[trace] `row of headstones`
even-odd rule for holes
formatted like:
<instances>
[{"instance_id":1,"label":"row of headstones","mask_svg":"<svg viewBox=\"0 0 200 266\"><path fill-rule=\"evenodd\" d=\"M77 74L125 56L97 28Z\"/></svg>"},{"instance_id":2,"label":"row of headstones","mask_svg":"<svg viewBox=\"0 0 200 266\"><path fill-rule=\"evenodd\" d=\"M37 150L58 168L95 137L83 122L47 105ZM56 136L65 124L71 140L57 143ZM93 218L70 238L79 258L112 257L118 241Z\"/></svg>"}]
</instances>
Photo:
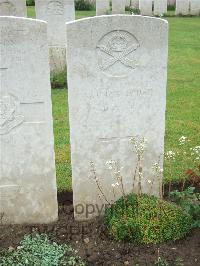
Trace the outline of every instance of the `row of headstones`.
<instances>
[{"instance_id":1,"label":"row of headstones","mask_svg":"<svg viewBox=\"0 0 200 266\"><path fill-rule=\"evenodd\" d=\"M113 0L112 3L112 9L113 9L112 13L116 14L117 13L121 14L125 13L125 6L127 6L140 9L139 10L141 15L145 15L152 16L152 15L159 16L167 13L167 8L168 4L173 4L167 0L117 0ZM200 15L200 0L177 0L172 3L176 4L176 15ZM96 11L97 15L103 15L108 13L110 6L110 0L96 0Z\"/></svg>"},{"instance_id":2,"label":"row of headstones","mask_svg":"<svg viewBox=\"0 0 200 266\"><path fill-rule=\"evenodd\" d=\"M200 14L200 0L176 0L176 15L195 15L199 16Z\"/></svg>"},{"instance_id":3,"label":"row of headstones","mask_svg":"<svg viewBox=\"0 0 200 266\"><path fill-rule=\"evenodd\" d=\"M43 20L48 22L48 39L49 47L50 69L53 74L62 73L66 68L66 48L65 46L66 42L65 23L69 21L73 21L75 18L75 9L74 0L35 0L36 18ZM139 6L142 15L153 15L151 14L159 15L163 14L167 12L167 0L134 0L130 1L124 0L112 0L112 10L113 14L121 13L120 14L125 13L125 5L137 5L139 1ZM26 16L26 0L0 0L0 15L5 15ZM176 14L188 14L189 6L189 2L191 9L191 14L199 14L200 10L200 0L177 0L177 7ZM97 15L102 15L107 13L110 7L110 0L96 0L96 11ZM152 13L153 1L154 3L154 10Z\"/></svg>"},{"instance_id":4,"label":"row of headstones","mask_svg":"<svg viewBox=\"0 0 200 266\"><path fill-rule=\"evenodd\" d=\"M36 17L37 19L47 21L48 25L48 39L49 49L50 67L52 73L59 73L65 71L66 67L66 62L65 58L66 52L65 43L66 45L66 40L65 23L71 21L75 20L75 11L74 0L35 0L35 5ZM8 16L26 17L27 15L26 4L26 0L0 0L0 15L3 16L10 15Z\"/></svg>"},{"instance_id":5,"label":"row of headstones","mask_svg":"<svg viewBox=\"0 0 200 266\"><path fill-rule=\"evenodd\" d=\"M101 213L105 203L99 196L99 191L95 181L98 177L102 190L109 201L113 200L112 185L116 181L106 166L106 162L110 160L116 161L123 177L124 192L138 191L138 180L133 178L137 163L137 156L133 153L130 138L134 136L142 136L147 138L148 144L144 159L142 185L143 192L159 195L161 180L153 175L152 165L159 160L162 168L163 161L165 121L167 66L168 28L167 21L150 17L114 15L94 17L67 23L66 34L68 77L68 99L70 118L70 135L72 166L73 194L76 220L89 219ZM0 223L4 224L21 223L48 223L56 220L58 215L54 146L51 94L49 78L50 73L48 59L47 23L42 21L24 18L8 17L0 17ZM120 187L115 193L115 199L120 197ZM147 181L152 178L150 193Z\"/></svg>"},{"instance_id":6,"label":"row of headstones","mask_svg":"<svg viewBox=\"0 0 200 266\"><path fill-rule=\"evenodd\" d=\"M147 15L151 16L153 14L157 16L167 13L167 4L168 4L167 0L141 0L139 1L139 5L140 13L143 15ZM200 15L200 0L176 0L176 9L175 14L178 15Z\"/></svg>"}]
</instances>

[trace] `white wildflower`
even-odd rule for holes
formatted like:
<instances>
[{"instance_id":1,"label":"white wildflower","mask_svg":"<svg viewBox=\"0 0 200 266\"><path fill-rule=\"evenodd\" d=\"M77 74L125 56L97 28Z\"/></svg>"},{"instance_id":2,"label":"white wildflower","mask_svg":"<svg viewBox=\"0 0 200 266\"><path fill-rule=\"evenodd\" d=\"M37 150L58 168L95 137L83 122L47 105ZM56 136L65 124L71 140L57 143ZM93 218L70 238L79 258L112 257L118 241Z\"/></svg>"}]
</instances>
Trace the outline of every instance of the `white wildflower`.
<instances>
[{"instance_id":1,"label":"white wildflower","mask_svg":"<svg viewBox=\"0 0 200 266\"><path fill-rule=\"evenodd\" d=\"M158 163L154 163L152 167L152 169L155 173L160 175L161 174L163 173L163 169L160 167Z\"/></svg>"},{"instance_id":2,"label":"white wildflower","mask_svg":"<svg viewBox=\"0 0 200 266\"><path fill-rule=\"evenodd\" d=\"M168 151L167 153L166 151L166 158L169 159L170 159L174 160L175 158L176 153L172 151Z\"/></svg>"},{"instance_id":3,"label":"white wildflower","mask_svg":"<svg viewBox=\"0 0 200 266\"><path fill-rule=\"evenodd\" d=\"M179 139L179 145L184 145L186 143L187 139L187 137L183 136L180 138Z\"/></svg>"},{"instance_id":4,"label":"white wildflower","mask_svg":"<svg viewBox=\"0 0 200 266\"><path fill-rule=\"evenodd\" d=\"M109 170L112 170L114 168L115 162L116 161L110 160L106 162L106 164Z\"/></svg>"},{"instance_id":5,"label":"white wildflower","mask_svg":"<svg viewBox=\"0 0 200 266\"><path fill-rule=\"evenodd\" d=\"M147 140L145 137L141 138L137 137L132 137L130 140L134 146L136 153L138 156L142 156L143 155L145 150L147 146L148 141Z\"/></svg>"}]
</instances>

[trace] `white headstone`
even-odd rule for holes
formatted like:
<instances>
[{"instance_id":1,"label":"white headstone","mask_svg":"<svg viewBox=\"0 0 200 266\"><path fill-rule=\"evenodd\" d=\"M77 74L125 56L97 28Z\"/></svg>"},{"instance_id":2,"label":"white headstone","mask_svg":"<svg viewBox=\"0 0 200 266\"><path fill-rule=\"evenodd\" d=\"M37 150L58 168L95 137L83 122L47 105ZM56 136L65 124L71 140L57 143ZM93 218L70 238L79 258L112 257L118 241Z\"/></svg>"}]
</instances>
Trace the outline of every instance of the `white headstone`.
<instances>
[{"instance_id":1,"label":"white headstone","mask_svg":"<svg viewBox=\"0 0 200 266\"><path fill-rule=\"evenodd\" d=\"M74 0L66 0L66 22L72 21L75 20L75 4Z\"/></svg>"},{"instance_id":2,"label":"white headstone","mask_svg":"<svg viewBox=\"0 0 200 266\"><path fill-rule=\"evenodd\" d=\"M96 0L96 13L97 17L99 15L105 15L109 12L110 8L110 1L108 0Z\"/></svg>"},{"instance_id":3,"label":"white headstone","mask_svg":"<svg viewBox=\"0 0 200 266\"><path fill-rule=\"evenodd\" d=\"M5 17L0 17L0 127L0 215L1 219L0 223L6 224L33 223L48 223L56 220L58 214L55 170L54 147L51 96L48 57L47 34L47 26L45 22L23 18Z\"/></svg>"},{"instance_id":4,"label":"white headstone","mask_svg":"<svg viewBox=\"0 0 200 266\"><path fill-rule=\"evenodd\" d=\"M112 0L112 14L124 14L125 12L125 10L126 0Z\"/></svg>"},{"instance_id":5,"label":"white headstone","mask_svg":"<svg viewBox=\"0 0 200 266\"><path fill-rule=\"evenodd\" d=\"M143 15L148 16L152 16L152 0L140 0L139 3L140 14Z\"/></svg>"},{"instance_id":6,"label":"white headstone","mask_svg":"<svg viewBox=\"0 0 200 266\"><path fill-rule=\"evenodd\" d=\"M131 7L134 8L138 9L139 7L139 0L131 0Z\"/></svg>"},{"instance_id":7,"label":"white headstone","mask_svg":"<svg viewBox=\"0 0 200 266\"><path fill-rule=\"evenodd\" d=\"M126 15L112 15L85 19L71 23L67 23L67 50L69 102L73 187L75 214L76 219L86 219L98 215L97 206L101 210L102 203L98 196L100 193L94 181L94 177L90 168L90 161L94 162L97 176L100 180L101 187L108 199L113 198L111 184L116 182L105 165L107 160L116 160L123 168L121 173L124 178L124 185L126 192L131 192L133 185L133 177L137 159L129 140L133 135L142 136L148 139L148 148L145 155L144 178L142 179L144 192L148 191L147 179L152 175L152 166L160 157L164 150L165 115L166 95L167 67L168 25L165 20L147 17ZM159 195L159 181L155 180L153 194ZM87 209L89 205L91 214L87 217ZM162 166L162 157L160 161ZM135 187L137 192L137 183Z\"/></svg>"},{"instance_id":8,"label":"white headstone","mask_svg":"<svg viewBox=\"0 0 200 266\"><path fill-rule=\"evenodd\" d=\"M168 0L168 5L175 5L176 4L176 0Z\"/></svg>"},{"instance_id":9,"label":"white headstone","mask_svg":"<svg viewBox=\"0 0 200 266\"><path fill-rule=\"evenodd\" d=\"M130 7L131 1L132 0L125 0L125 6Z\"/></svg>"},{"instance_id":10,"label":"white headstone","mask_svg":"<svg viewBox=\"0 0 200 266\"><path fill-rule=\"evenodd\" d=\"M176 0L176 15L188 15L189 13L189 0Z\"/></svg>"},{"instance_id":11,"label":"white headstone","mask_svg":"<svg viewBox=\"0 0 200 266\"><path fill-rule=\"evenodd\" d=\"M26 0L0 0L0 16L11 16L22 17L26 17L27 15Z\"/></svg>"},{"instance_id":12,"label":"white headstone","mask_svg":"<svg viewBox=\"0 0 200 266\"><path fill-rule=\"evenodd\" d=\"M167 0L154 0L154 14L155 16L159 16L167 13Z\"/></svg>"},{"instance_id":13,"label":"white headstone","mask_svg":"<svg viewBox=\"0 0 200 266\"><path fill-rule=\"evenodd\" d=\"M200 0L190 0L190 13L191 15L195 15L199 16L200 14Z\"/></svg>"},{"instance_id":14,"label":"white headstone","mask_svg":"<svg viewBox=\"0 0 200 266\"><path fill-rule=\"evenodd\" d=\"M75 18L74 4L74 0L36 0L35 2L36 14L36 18L39 19L44 20L48 22L48 40L50 51L50 68L53 73L57 73L65 71L66 67L66 40L65 23L68 21L74 20Z\"/></svg>"}]
</instances>

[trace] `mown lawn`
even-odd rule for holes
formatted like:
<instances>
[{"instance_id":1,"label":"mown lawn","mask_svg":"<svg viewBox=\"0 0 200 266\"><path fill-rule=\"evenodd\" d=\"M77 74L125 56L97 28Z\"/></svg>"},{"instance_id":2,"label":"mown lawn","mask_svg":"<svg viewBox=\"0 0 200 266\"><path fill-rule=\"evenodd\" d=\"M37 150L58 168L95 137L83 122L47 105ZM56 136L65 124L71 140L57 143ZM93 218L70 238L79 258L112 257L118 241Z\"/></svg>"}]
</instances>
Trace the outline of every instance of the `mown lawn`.
<instances>
[{"instance_id":1,"label":"mown lawn","mask_svg":"<svg viewBox=\"0 0 200 266\"><path fill-rule=\"evenodd\" d=\"M165 149L168 150L180 151L181 147L178 142L179 138L184 135L190 139L190 147L200 145L200 17L170 17L166 19L169 21L169 55L168 78L167 103ZM58 190L71 189L71 174L70 155L69 132L67 96L67 91L64 89L52 89L54 125L56 160L58 186ZM177 167L173 167L172 174L174 179L178 179L183 176L180 170L180 165L186 169L189 164L189 158L187 163L180 155L176 162ZM95 15L95 11L81 11L76 13L77 18ZM169 180L169 173L171 170L166 166L164 174L165 180ZM29 15L34 16L33 8L29 8Z\"/></svg>"}]
</instances>

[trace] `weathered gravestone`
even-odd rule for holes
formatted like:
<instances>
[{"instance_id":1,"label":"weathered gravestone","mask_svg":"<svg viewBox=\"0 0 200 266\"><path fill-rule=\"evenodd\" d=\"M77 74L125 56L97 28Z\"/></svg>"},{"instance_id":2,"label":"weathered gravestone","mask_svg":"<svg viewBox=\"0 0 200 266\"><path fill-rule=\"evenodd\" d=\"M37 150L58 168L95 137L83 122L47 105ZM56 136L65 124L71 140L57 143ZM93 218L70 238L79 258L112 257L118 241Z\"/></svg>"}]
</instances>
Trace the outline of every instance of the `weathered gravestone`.
<instances>
[{"instance_id":1,"label":"weathered gravestone","mask_svg":"<svg viewBox=\"0 0 200 266\"><path fill-rule=\"evenodd\" d=\"M66 0L66 22L72 21L75 20L75 4L74 0Z\"/></svg>"},{"instance_id":2,"label":"weathered gravestone","mask_svg":"<svg viewBox=\"0 0 200 266\"><path fill-rule=\"evenodd\" d=\"M27 0L0 0L0 16L10 16L25 17L27 16L26 1Z\"/></svg>"},{"instance_id":3,"label":"weathered gravestone","mask_svg":"<svg viewBox=\"0 0 200 266\"><path fill-rule=\"evenodd\" d=\"M195 15L199 16L200 14L200 0L190 0L190 13L191 15Z\"/></svg>"},{"instance_id":4,"label":"weathered gravestone","mask_svg":"<svg viewBox=\"0 0 200 266\"><path fill-rule=\"evenodd\" d=\"M139 8L139 0L131 0L131 7L137 9Z\"/></svg>"},{"instance_id":5,"label":"weathered gravestone","mask_svg":"<svg viewBox=\"0 0 200 266\"><path fill-rule=\"evenodd\" d=\"M124 14L125 12L125 10L126 0L112 0L112 14Z\"/></svg>"},{"instance_id":6,"label":"weathered gravestone","mask_svg":"<svg viewBox=\"0 0 200 266\"><path fill-rule=\"evenodd\" d=\"M125 6L130 7L131 4L131 0L125 0Z\"/></svg>"},{"instance_id":7,"label":"weathered gravestone","mask_svg":"<svg viewBox=\"0 0 200 266\"><path fill-rule=\"evenodd\" d=\"M110 4L109 0L96 0L96 13L97 17L99 15L106 15L107 13L108 11L109 13L110 8Z\"/></svg>"},{"instance_id":8,"label":"weathered gravestone","mask_svg":"<svg viewBox=\"0 0 200 266\"><path fill-rule=\"evenodd\" d=\"M36 18L47 21L48 25L48 41L49 45L50 63L50 68L52 73L58 73L63 72L66 68L66 38L65 23L75 19L74 0L36 0L35 2L36 14Z\"/></svg>"},{"instance_id":9,"label":"weathered gravestone","mask_svg":"<svg viewBox=\"0 0 200 266\"><path fill-rule=\"evenodd\" d=\"M176 4L176 0L168 0L168 5L175 5Z\"/></svg>"},{"instance_id":10,"label":"weathered gravestone","mask_svg":"<svg viewBox=\"0 0 200 266\"><path fill-rule=\"evenodd\" d=\"M21 223L48 223L57 220L57 206L54 149L51 96L49 77L48 50L47 41L47 27L46 23L35 20L21 18L5 17L0 17L0 219L0 223L6 224Z\"/></svg>"},{"instance_id":11,"label":"weathered gravestone","mask_svg":"<svg viewBox=\"0 0 200 266\"><path fill-rule=\"evenodd\" d=\"M140 13L141 15L152 16L152 0L141 0L139 1L139 5Z\"/></svg>"},{"instance_id":12,"label":"weathered gravestone","mask_svg":"<svg viewBox=\"0 0 200 266\"><path fill-rule=\"evenodd\" d=\"M155 16L159 16L164 14L167 13L167 0L154 0L154 14Z\"/></svg>"},{"instance_id":13,"label":"weathered gravestone","mask_svg":"<svg viewBox=\"0 0 200 266\"><path fill-rule=\"evenodd\" d=\"M166 21L157 18L123 15L114 15L84 19L71 23L67 23L67 50L69 101L72 163L73 187L75 214L76 219L86 219L98 215L103 203L99 198L100 191L94 181L94 174L90 166L90 161L94 162L96 173L103 191L109 200L113 199L111 184L116 182L105 164L109 160L117 161L119 166L123 167L121 173L123 177L126 192L130 192L133 187L133 177L137 160L130 141L131 136L147 137L148 146L145 156L143 184L143 192L148 192L147 180L152 176L152 165L160 159L161 165L164 148L165 115L167 68L168 25ZM152 194L159 195L159 180L155 180ZM139 190L135 182L135 191ZM87 209L92 213L88 216Z\"/></svg>"},{"instance_id":14,"label":"weathered gravestone","mask_svg":"<svg viewBox=\"0 0 200 266\"><path fill-rule=\"evenodd\" d=\"M176 0L176 12L175 10L176 15L188 15L189 13L189 0Z\"/></svg>"}]
</instances>

